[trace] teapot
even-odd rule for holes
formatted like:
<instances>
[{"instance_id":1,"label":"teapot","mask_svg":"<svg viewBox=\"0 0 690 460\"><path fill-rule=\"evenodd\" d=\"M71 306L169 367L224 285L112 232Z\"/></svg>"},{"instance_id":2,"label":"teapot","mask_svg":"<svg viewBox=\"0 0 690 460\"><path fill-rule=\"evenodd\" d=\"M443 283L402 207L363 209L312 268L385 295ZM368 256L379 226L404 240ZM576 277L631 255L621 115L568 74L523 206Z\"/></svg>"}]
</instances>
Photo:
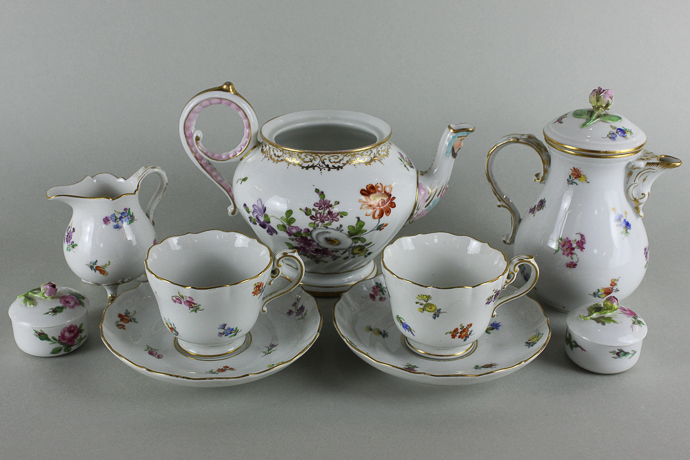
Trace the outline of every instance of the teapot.
<instances>
[{"instance_id":1,"label":"teapot","mask_svg":"<svg viewBox=\"0 0 690 460\"><path fill-rule=\"evenodd\" d=\"M377 271L373 260L405 224L424 216L438 201L447 189L453 164L466 136L475 130L467 123L449 125L444 131L430 170L419 172L407 156L391 140L391 127L382 120L367 114L336 110L316 110L291 113L272 119L259 128L256 114L248 101L239 94L231 82L224 85L201 92L189 100L182 113L179 125L180 138L187 155L205 175L217 185L230 201L228 215L239 213L253 229L260 240L275 252L284 249L295 249L304 262L306 270L302 284L306 291L319 296L337 296L357 282L375 276ZM213 153L202 145L203 132L195 128L201 110L212 105L222 105L235 109L244 124L243 138L237 147L225 153ZM232 181L228 182L214 165L239 159Z\"/></svg>"},{"instance_id":2,"label":"teapot","mask_svg":"<svg viewBox=\"0 0 690 460\"><path fill-rule=\"evenodd\" d=\"M506 244L513 244L516 254L533 254L540 268L540 277L533 291L545 303L558 310L567 312L583 305L613 296L621 300L632 294L642 281L648 266L650 251L647 235L642 221L644 204L648 200L651 184L664 172L680 166L682 161L675 157L655 154L643 149L648 138L640 128L621 115L607 112L613 103L613 90L598 87L589 94L591 108L571 111L552 120L543 130L546 145L533 135L517 134L505 136L489 150L487 158L486 175L500 206L507 209L511 217L511 232L502 239ZM494 174L496 153L513 143L526 145L536 150L544 169L534 177L544 188L523 215L497 184Z\"/></svg>"},{"instance_id":3,"label":"teapot","mask_svg":"<svg viewBox=\"0 0 690 460\"><path fill-rule=\"evenodd\" d=\"M167 174L157 166L144 166L127 179L104 173L86 177L81 181L72 185L51 187L46 193L49 199L63 202L71 206L73 212L62 243L64 257L71 270L85 282L102 286L107 290L109 304L115 300L119 285L143 276L145 272L144 262L149 247L157 241L153 224L153 212L168 184ZM142 180L152 174L158 176L159 184L144 212L141 206L138 195Z\"/></svg>"}]
</instances>

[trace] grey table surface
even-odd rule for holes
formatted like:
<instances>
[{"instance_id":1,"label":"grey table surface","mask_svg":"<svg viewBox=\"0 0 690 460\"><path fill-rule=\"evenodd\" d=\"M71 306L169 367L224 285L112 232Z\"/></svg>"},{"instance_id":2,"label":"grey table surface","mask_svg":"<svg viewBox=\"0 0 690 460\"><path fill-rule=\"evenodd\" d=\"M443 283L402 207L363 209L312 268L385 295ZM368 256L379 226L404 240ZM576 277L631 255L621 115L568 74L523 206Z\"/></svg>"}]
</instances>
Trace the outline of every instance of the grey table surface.
<instances>
[{"instance_id":1,"label":"grey table surface","mask_svg":"<svg viewBox=\"0 0 690 460\"><path fill-rule=\"evenodd\" d=\"M682 458L690 446L686 317L689 243L687 121L689 101L690 5L686 2L557 2L521 1L273 2L259 0L230 2L3 2L0 17L0 128L2 132L0 182L2 195L0 304L7 308L16 296L49 280L80 290L92 300L88 320L92 335L78 351L56 359L40 359L24 354L15 346L8 315L0 316L0 459L96 458L374 458ZM426 169L446 124L467 121L478 127L460 153L448 193L429 216L403 229L400 235L439 231L473 235L511 254L501 238L510 225L508 213L497 208L483 172L486 153L499 137L513 132L541 134L542 126L557 115L586 105L589 91L598 86L616 89L615 108L646 131L649 149L679 157L687 164L659 179L644 211L651 249L650 265L641 287L623 303L641 314L651 328L638 364L629 372L611 376L594 375L571 364L562 347L566 316L550 310L552 341L535 361L506 378L471 386L439 387L404 381L380 372L355 356L339 338L332 323L333 298L318 300L324 319L320 337L303 357L277 374L251 384L215 389L188 388L156 381L126 367L102 344L97 330L106 300L103 289L83 284L65 265L59 242L72 213L68 206L45 199L48 187L73 183L87 175L105 171L127 177L144 164L157 164L167 172L171 183L156 212L158 237L214 228L252 233L244 221L226 216L224 197L185 157L177 131L178 116L191 95L231 79L258 112L260 122L298 109L339 108L378 115L393 127L393 139L421 169ZM536 154L520 147L500 158L499 178L522 210L526 208L540 187L531 180L540 167ZM223 148L238 136L237 119L219 110L206 119L206 146ZM141 194L151 196L153 185L146 185Z\"/></svg>"}]
</instances>

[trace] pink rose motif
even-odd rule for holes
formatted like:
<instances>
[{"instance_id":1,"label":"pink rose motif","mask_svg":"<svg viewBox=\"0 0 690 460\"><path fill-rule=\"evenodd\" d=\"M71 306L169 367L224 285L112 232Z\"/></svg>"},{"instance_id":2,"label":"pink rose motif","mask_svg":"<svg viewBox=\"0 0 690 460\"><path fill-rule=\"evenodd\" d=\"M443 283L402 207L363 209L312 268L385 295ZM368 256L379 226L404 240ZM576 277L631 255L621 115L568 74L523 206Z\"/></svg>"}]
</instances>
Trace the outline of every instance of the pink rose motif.
<instances>
[{"instance_id":1,"label":"pink rose motif","mask_svg":"<svg viewBox=\"0 0 690 460\"><path fill-rule=\"evenodd\" d=\"M57 288L55 284L51 282L47 283L46 283L41 286L41 291L45 297L50 298L54 298L57 293Z\"/></svg>"},{"instance_id":2,"label":"pink rose motif","mask_svg":"<svg viewBox=\"0 0 690 460\"><path fill-rule=\"evenodd\" d=\"M72 309L81 304L80 303L79 301L75 296L71 294L67 294L60 297L59 301L61 305L67 308Z\"/></svg>"},{"instance_id":3,"label":"pink rose motif","mask_svg":"<svg viewBox=\"0 0 690 460\"><path fill-rule=\"evenodd\" d=\"M62 344L66 346L75 346L76 342L80 335L80 330L78 326L74 324L71 324L62 329L62 330L58 336L58 341Z\"/></svg>"}]
</instances>

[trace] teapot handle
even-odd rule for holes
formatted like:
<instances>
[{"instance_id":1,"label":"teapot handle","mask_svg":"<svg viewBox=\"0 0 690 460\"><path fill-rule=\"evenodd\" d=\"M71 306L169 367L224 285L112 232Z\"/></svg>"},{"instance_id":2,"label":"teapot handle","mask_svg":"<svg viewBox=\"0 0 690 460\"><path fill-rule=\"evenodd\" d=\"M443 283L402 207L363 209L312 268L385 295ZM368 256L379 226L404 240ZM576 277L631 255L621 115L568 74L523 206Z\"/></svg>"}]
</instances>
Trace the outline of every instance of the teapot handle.
<instances>
[{"instance_id":1,"label":"teapot handle","mask_svg":"<svg viewBox=\"0 0 690 460\"><path fill-rule=\"evenodd\" d=\"M230 185L211 162L218 162L231 161L242 157L244 153L251 150L257 145L258 122L255 112L251 106L235 89L231 82L227 82L221 86L208 89L196 95L187 103L180 118L179 129L181 140L186 152L204 174L223 190L233 204L228 209L229 215L234 215L237 210L232 189ZM201 142L203 135L202 131L195 128L196 120L203 109L209 106L218 104L228 106L234 109L241 116L244 126L243 137L239 144L232 150L220 154L212 152L206 149Z\"/></svg>"},{"instance_id":2,"label":"teapot handle","mask_svg":"<svg viewBox=\"0 0 690 460\"><path fill-rule=\"evenodd\" d=\"M533 135L525 134L513 134L504 137L490 149L487 156L486 171L486 175L494 194L499 201L497 206L506 208L511 213L511 232L503 236L503 242L507 244L513 244L518 226L521 220L519 211L511 199L504 193L496 182L493 173L495 156L493 155L508 145L516 143L523 144L531 147L538 153L542 163L543 169L542 173L535 174L535 181L541 183L544 181L548 173L550 165L550 155L545 145Z\"/></svg>"},{"instance_id":3,"label":"teapot handle","mask_svg":"<svg viewBox=\"0 0 690 460\"><path fill-rule=\"evenodd\" d=\"M157 166L150 165L148 166L144 166L133 174L132 178L137 184L137 190L139 185L144 178L150 174L154 173L159 176L160 182L156 191L151 198L146 208L145 213L148 219L154 224L153 215L154 210L160 200L166 189L168 184L168 179L166 173Z\"/></svg>"}]
</instances>

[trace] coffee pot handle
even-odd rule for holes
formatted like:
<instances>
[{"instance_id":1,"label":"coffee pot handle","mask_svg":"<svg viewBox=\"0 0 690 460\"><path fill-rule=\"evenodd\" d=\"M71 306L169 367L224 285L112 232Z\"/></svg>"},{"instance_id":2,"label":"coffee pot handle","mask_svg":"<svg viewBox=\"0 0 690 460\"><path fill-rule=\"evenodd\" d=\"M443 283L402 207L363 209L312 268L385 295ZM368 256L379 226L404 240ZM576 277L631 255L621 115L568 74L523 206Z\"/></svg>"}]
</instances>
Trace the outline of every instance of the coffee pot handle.
<instances>
[{"instance_id":1,"label":"coffee pot handle","mask_svg":"<svg viewBox=\"0 0 690 460\"><path fill-rule=\"evenodd\" d=\"M295 249L286 249L275 253L273 267L271 273L271 279L268 284L268 287L272 285L274 281L282 275L289 280L289 284L274 291L267 294L263 299L262 308L262 312L266 314L266 306L268 302L295 289L301 282L303 278L305 269L303 262ZM290 276L283 273L285 271L282 268L284 261L283 259L289 259L295 263L296 267L288 263L288 268L290 268ZM296 270L296 274L292 273Z\"/></svg>"},{"instance_id":2,"label":"coffee pot handle","mask_svg":"<svg viewBox=\"0 0 690 460\"><path fill-rule=\"evenodd\" d=\"M526 145L531 147L538 153L542 163L543 169L542 173L535 174L535 181L541 183L545 180L550 166L550 155L545 145L533 135L525 134L513 134L504 137L490 149L487 156L486 171L486 176L492 188L493 193L500 202L496 206L505 208L511 213L511 232L503 236L503 242L507 244L513 244L517 229L521 219L519 211L511 199L504 193L496 182L493 172L494 168L495 153L508 145L517 143Z\"/></svg>"},{"instance_id":3,"label":"coffee pot handle","mask_svg":"<svg viewBox=\"0 0 690 460\"><path fill-rule=\"evenodd\" d=\"M492 317L496 317L496 309L501 305L523 295L527 294L537 283L539 276L539 269L533 256L525 255L519 255L512 258L509 263L508 270L508 275L501 288L502 292L506 287L514 282L520 270L521 266L529 267L531 270L530 276L526 279L526 283L511 294L499 297L495 305L492 313Z\"/></svg>"},{"instance_id":4,"label":"coffee pot handle","mask_svg":"<svg viewBox=\"0 0 690 460\"><path fill-rule=\"evenodd\" d=\"M190 158L205 175L214 182L227 195L231 202L228 213L233 216L237 210L232 189L230 185L211 162L218 162L231 161L242 157L244 153L254 148L258 142L257 136L259 127L256 115L250 104L235 89L231 82L227 82L221 86L208 89L196 95L188 102L183 111L180 119L179 128L180 137L186 152ZM196 129L196 120L203 109L209 106L218 104L232 107L240 116L244 125L243 137L239 144L232 150L220 154L209 151L202 144L203 131Z\"/></svg>"},{"instance_id":5,"label":"coffee pot handle","mask_svg":"<svg viewBox=\"0 0 690 460\"><path fill-rule=\"evenodd\" d=\"M168 184L168 179L166 173L157 166L150 165L148 166L144 166L134 173L131 179L137 183L137 190L139 185L144 178L150 174L158 174L160 181L159 186L149 201L145 211L146 215L153 225L154 224L153 215L154 210L160 200L166 189Z\"/></svg>"}]
</instances>

